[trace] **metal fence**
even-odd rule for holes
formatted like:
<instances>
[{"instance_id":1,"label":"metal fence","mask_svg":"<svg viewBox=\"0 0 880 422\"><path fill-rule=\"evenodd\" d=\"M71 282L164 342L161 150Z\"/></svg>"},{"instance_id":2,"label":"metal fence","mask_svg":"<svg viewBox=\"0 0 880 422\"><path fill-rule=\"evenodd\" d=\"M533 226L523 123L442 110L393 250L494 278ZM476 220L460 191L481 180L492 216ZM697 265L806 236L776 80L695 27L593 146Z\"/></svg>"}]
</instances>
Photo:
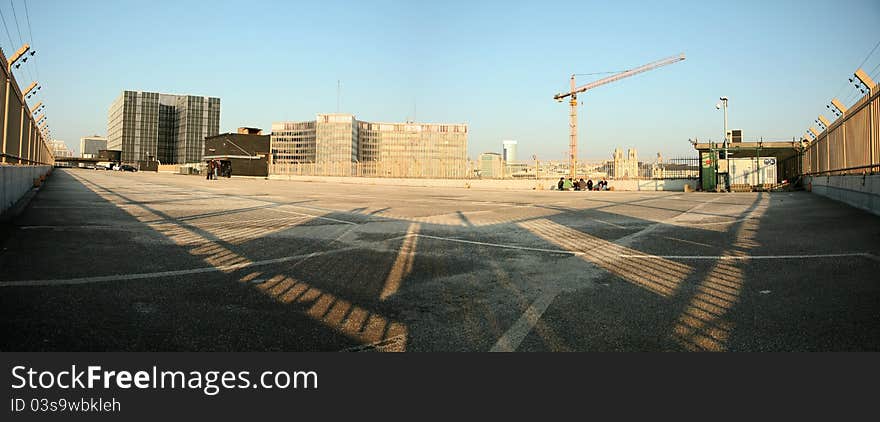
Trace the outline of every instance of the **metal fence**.
<instances>
[{"instance_id":1,"label":"metal fence","mask_svg":"<svg viewBox=\"0 0 880 422\"><path fill-rule=\"evenodd\" d=\"M9 70L9 66L5 54L0 50L0 67L2 67L2 77L7 83L0 82L0 119L2 119L3 130L0 134L2 138L2 147L0 147L0 163L29 165L40 164L53 164L54 160L51 150L45 141L42 133L15 77Z\"/></svg>"},{"instance_id":2,"label":"metal fence","mask_svg":"<svg viewBox=\"0 0 880 422\"><path fill-rule=\"evenodd\" d=\"M633 168L634 164L625 162L620 163L627 169L617 169L614 161L608 161L598 165L586 172L592 175L598 175L612 179L668 179L699 178L700 166L700 162L699 157L681 157L677 158L667 159L661 162L639 162L636 169Z\"/></svg>"},{"instance_id":3,"label":"metal fence","mask_svg":"<svg viewBox=\"0 0 880 422\"><path fill-rule=\"evenodd\" d=\"M804 175L834 175L872 173L880 169L880 135L878 131L880 115L880 89L874 88L872 93L863 97L808 145L803 153L802 170Z\"/></svg>"},{"instance_id":4,"label":"metal fence","mask_svg":"<svg viewBox=\"0 0 880 422\"><path fill-rule=\"evenodd\" d=\"M685 158L673 158L661 163L657 163L652 169L651 178L656 179L669 179L696 178L700 178L700 161L699 157L689 157Z\"/></svg>"}]
</instances>

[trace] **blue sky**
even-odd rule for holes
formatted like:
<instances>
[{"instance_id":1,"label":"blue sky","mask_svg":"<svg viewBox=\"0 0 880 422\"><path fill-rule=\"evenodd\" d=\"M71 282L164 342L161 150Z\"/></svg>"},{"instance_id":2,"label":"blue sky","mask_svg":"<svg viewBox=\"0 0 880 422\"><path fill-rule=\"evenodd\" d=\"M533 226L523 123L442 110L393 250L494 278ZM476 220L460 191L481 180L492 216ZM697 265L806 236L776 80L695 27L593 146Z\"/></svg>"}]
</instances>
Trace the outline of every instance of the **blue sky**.
<instances>
[{"instance_id":1,"label":"blue sky","mask_svg":"<svg viewBox=\"0 0 880 422\"><path fill-rule=\"evenodd\" d=\"M415 116L420 121L469 123L469 155L501 150L501 139L518 139L521 158L564 159L568 143L568 108L551 97L566 88L570 74L623 70L684 51L688 60L598 88L580 98L580 155L582 159L608 158L615 146L638 148L641 159L650 159L659 151L667 157L694 155L687 138L721 138L722 114L713 107L721 95L730 97L730 127L742 129L746 139L788 139L802 134L834 95L854 102L853 88L845 81L880 39L880 1L752 1L634 2L584 1L429 2L393 1L370 2L220 1L69 1L29 0L28 9L36 56L15 73L21 85L38 76L44 88L33 102L44 100L53 135L77 149L80 136L106 133L107 111L113 99L124 89L220 96L222 132L241 126L269 127L273 121L313 119L316 113L337 111L337 80L342 80L342 109L363 120L400 121ZM0 31L0 44L8 52L11 44L30 40L22 0L14 0L18 29L10 5L0 2L9 35ZM880 48L863 67L880 76Z\"/></svg>"}]
</instances>

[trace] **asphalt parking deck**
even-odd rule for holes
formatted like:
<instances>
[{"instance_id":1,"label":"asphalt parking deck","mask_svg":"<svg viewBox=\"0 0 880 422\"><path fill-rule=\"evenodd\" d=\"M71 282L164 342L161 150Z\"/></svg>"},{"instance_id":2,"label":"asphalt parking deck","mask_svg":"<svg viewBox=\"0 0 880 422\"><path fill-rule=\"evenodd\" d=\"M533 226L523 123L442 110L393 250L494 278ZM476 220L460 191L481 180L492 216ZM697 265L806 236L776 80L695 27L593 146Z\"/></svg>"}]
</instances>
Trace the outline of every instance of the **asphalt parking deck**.
<instances>
[{"instance_id":1,"label":"asphalt parking deck","mask_svg":"<svg viewBox=\"0 0 880 422\"><path fill-rule=\"evenodd\" d=\"M880 350L880 217L806 192L715 194L703 193L502 191L235 179L209 181L193 176L58 169L21 216L3 231L0 278L1 350L290 351L744 351Z\"/></svg>"}]
</instances>

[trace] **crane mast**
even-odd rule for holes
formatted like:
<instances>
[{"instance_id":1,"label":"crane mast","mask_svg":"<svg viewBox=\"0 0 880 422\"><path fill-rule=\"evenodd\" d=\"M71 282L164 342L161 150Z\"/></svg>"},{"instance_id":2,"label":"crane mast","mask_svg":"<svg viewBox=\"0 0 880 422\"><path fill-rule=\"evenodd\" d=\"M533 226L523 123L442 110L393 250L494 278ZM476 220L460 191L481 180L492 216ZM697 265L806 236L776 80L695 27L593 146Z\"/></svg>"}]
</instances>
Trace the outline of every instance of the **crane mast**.
<instances>
[{"instance_id":1,"label":"crane mast","mask_svg":"<svg viewBox=\"0 0 880 422\"><path fill-rule=\"evenodd\" d=\"M554 99L561 102L564 98L569 97L570 113L570 136L569 155L570 177L576 177L577 163L577 95L600 86L607 84L641 73L681 61L685 60L685 55L683 53L678 55L666 58L595 81L591 82L579 87L576 86L574 73L570 78L570 92L553 95Z\"/></svg>"}]
</instances>

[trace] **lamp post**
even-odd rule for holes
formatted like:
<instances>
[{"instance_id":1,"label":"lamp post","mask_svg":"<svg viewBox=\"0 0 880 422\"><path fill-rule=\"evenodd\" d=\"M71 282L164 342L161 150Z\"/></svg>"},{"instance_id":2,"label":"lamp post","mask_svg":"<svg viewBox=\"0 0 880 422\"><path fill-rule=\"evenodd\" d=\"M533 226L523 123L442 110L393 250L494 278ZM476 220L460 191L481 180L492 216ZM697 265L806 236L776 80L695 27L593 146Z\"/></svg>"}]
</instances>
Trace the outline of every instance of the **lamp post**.
<instances>
[{"instance_id":1,"label":"lamp post","mask_svg":"<svg viewBox=\"0 0 880 422\"><path fill-rule=\"evenodd\" d=\"M716 104L716 109L723 109L723 118L724 130L723 134L724 138L723 146L724 152L724 159L728 160L729 157L728 152L728 145L729 141L728 132L728 117L727 113L728 105L728 97L720 97L720 103ZM725 191L727 187L727 181L730 173L726 173L728 176L725 177ZM729 170L729 163L728 165L728 172Z\"/></svg>"}]
</instances>

